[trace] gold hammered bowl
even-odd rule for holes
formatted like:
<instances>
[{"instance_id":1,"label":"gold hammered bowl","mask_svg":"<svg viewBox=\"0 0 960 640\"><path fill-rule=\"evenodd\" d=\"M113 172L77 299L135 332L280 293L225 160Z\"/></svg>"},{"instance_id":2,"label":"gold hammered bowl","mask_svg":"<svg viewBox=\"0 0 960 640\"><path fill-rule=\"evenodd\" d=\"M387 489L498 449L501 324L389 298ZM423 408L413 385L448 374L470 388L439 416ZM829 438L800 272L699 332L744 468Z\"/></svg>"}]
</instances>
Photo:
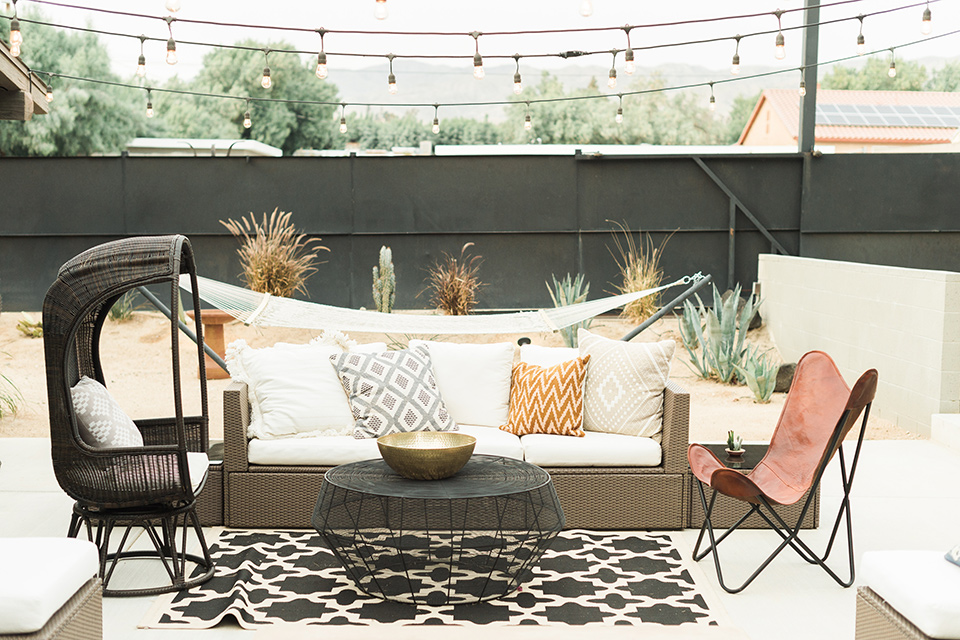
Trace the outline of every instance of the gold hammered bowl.
<instances>
[{"instance_id":1,"label":"gold hammered bowl","mask_svg":"<svg viewBox=\"0 0 960 640\"><path fill-rule=\"evenodd\" d=\"M475 448L476 438L472 436L455 432L438 432L424 431L420 432L396 433L378 437L377 443L383 459L392 469L405 478L416 480L437 480L449 477L457 473L469 460Z\"/></svg>"}]
</instances>

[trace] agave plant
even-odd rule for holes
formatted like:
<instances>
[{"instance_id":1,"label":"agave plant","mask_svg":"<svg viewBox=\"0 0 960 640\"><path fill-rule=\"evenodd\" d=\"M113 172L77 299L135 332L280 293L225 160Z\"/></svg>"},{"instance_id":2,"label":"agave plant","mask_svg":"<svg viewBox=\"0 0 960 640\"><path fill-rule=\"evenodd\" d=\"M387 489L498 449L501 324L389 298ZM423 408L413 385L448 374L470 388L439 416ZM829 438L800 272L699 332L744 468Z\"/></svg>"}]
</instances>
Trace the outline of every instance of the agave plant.
<instances>
[{"instance_id":1,"label":"agave plant","mask_svg":"<svg viewBox=\"0 0 960 640\"><path fill-rule=\"evenodd\" d=\"M575 279L568 273L563 279L558 281L555 275L552 275L553 288L547 285L554 307L558 307L581 303L586 301L589 291L590 283L585 281L585 276L581 272ZM578 332L579 328L589 329L592 323L592 319L588 319L564 328L559 331L566 346L574 348L578 346Z\"/></svg>"},{"instance_id":2,"label":"agave plant","mask_svg":"<svg viewBox=\"0 0 960 640\"><path fill-rule=\"evenodd\" d=\"M742 360L742 364L737 366L737 376L753 393L757 403L769 403L775 388L779 365L765 353L761 353L757 345L749 345L746 350Z\"/></svg>"},{"instance_id":3,"label":"agave plant","mask_svg":"<svg viewBox=\"0 0 960 640\"><path fill-rule=\"evenodd\" d=\"M714 307L708 310L699 298L699 318L695 318L696 312L689 300L685 301L684 319L681 323L681 334L684 344L691 356L694 371L701 377L712 378L724 383L730 383L737 372L737 368L742 362L745 351L743 345L750 322L756 313L759 306L749 299L739 313L737 309L741 290L739 284L725 302L717 289L713 286ZM694 336L702 354L698 358L691 348Z\"/></svg>"}]
</instances>

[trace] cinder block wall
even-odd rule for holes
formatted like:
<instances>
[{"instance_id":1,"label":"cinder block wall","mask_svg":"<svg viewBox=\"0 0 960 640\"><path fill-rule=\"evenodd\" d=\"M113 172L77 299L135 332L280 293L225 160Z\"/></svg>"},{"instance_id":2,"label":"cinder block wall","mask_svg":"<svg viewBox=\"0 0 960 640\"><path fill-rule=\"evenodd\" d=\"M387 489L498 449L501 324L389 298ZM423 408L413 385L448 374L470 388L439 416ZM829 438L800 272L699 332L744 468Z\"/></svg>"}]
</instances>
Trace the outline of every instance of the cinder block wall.
<instances>
[{"instance_id":1,"label":"cinder block wall","mask_svg":"<svg viewBox=\"0 0 960 640\"><path fill-rule=\"evenodd\" d=\"M903 428L930 437L932 414L960 412L960 273L763 254L759 258L758 272L762 302L761 313L784 360L795 361L807 351L819 348L835 359L849 385L865 370L872 367L879 371L879 387L873 411Z\"/></svg>"}]
</instances>

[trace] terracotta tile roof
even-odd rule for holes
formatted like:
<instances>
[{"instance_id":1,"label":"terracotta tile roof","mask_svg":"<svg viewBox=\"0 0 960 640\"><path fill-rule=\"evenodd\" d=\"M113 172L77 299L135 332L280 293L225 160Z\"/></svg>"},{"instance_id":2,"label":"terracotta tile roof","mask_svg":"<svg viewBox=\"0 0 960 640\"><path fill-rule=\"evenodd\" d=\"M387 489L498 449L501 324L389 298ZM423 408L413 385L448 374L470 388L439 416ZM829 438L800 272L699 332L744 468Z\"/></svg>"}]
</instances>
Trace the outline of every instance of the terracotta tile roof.
<instances>
[{"instance_id":1,"label":"terracotta tile roof","mask_svg":"<svg viewBox=\"0 0 960 640\"><path fill-rule=\"evenodd\" d=\"M818 143L843 142L887 143L902 144L948 143L957 135L958 129L950 128L886 126L816 125L815 138ZM817 90L817 105L832 104L907 105L935 107L939 106L960 107L960 92L879 91L841 90ZM799 95L795 89L766 89L763 93L741 137L741 141L752 124L764 101L768 101L771 107L794 138L798 138L799 118Z\"/></svg>"}]
</instances>

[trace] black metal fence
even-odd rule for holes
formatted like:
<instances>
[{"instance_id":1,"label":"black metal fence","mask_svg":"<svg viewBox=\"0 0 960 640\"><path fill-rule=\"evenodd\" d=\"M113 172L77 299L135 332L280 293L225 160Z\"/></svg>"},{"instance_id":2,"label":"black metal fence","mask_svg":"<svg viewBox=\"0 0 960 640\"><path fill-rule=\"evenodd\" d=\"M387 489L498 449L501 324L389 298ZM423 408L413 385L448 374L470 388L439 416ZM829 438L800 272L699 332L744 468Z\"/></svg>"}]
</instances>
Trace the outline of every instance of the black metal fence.
<instances>
[{"instance_id":1,"label":"black metal fence","mask_svg":"<svg viewBox=\"0 0 960 640\"><path fill-rule=\"evenodd\" d=\"M960 271L960 215L960 154L831 155L819 157L788 155L534 156L279 158L150 158L0 159L0 290L4 310L37 310L61 263L97 243L128 235L183 233L194 243L202 276L238 283L237 242L218 221L274 210L292 211L295 225L332 249L309 283L310 300L348 307L372 306L371 273L382 244L392 247L398 283L397 308L426 308L430 304L423 290L428 267L445 253L457 255L465 242L475 243L469 251L482 256L480 308L526 308L550 305L546 285L552 275L583 272L591 285L591 298L613 290L617 281L616 222L646 233L655 247L665 242L661 263L667 279L697 272L711 273L721 288L739 281L747 289L756 278L757 255L772 250L803 256Z\"/></svg>"}]
</instances>

